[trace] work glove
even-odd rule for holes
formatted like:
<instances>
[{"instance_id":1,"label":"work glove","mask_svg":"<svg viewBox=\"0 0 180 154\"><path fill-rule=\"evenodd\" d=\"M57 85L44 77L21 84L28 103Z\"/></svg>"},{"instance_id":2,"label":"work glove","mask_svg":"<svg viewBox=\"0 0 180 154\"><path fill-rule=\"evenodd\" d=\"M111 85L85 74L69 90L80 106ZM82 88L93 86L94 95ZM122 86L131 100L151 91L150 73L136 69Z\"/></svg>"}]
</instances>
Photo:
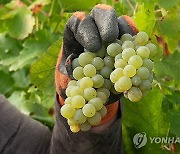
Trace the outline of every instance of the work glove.
<instances>
[{"instance_id":1,"label":"work glove","mask_svg":"<svg viewBox=\"0 0 180 154\"><path fill-rule=\"evenodd\" d=\"M59 145L63 147L66 153L104 153L108 152L113 153L122 153L122 143L121 124L122 108L122 104L123 103L119 102L121 95L115 95L111 93L106 105L108 112L106 116L102 120L100 124L101 125L105 124L113 118L118 115L118 120L107 130L100 134L90 132L92 131L84 132L72 133L69 128L66 119L60 115L60 109L64 102L67 97L65 91L69 82L73 79L72 74L72 60L77 57L84 52L84 48L89 51L96 52L102 48L103 44L111 43L120 38L123 34L128 33L132 35L132 36L138 33L138 30L135 25L132 19L128 16L123 16L117 17L116 12L112 7L104 4L99 4L94 7L89 15L87 15L83 12L75 12L70 18L67 23L65 28L64 33L63 45L58 58L56 66L55 75L55 82L57 95L56 98L56 116L57 120L54 128L53 135L53 141L51 152L52 153L58 150L53 144L59 143ZM114 138L118 141L113 142Z\"/></svg>"}]
</instances>

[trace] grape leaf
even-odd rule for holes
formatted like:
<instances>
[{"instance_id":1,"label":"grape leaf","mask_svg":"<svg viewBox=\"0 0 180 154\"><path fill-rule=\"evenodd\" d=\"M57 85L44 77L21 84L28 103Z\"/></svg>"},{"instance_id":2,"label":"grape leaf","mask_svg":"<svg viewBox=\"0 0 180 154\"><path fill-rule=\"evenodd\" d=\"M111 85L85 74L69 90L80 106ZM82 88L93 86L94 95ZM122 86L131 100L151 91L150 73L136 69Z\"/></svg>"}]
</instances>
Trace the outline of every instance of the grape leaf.
<instances>
[{"instance_id":1,"label":"grape leaf","mask_svg":"<svg viewBox=\"0 0 180 154\"><path fill-rule=\"evenodd\" d=\"M163 19L158 21L157 23L157 27L159 31L160 33L161 31L161 34L166 36L167 37L174 39L179 39L180 37L180 16L178 11L177 10L173 10L175 11L172 11L166 14ZM177 35L174 35L175 34Z\"/></svg>"},{"instance_id":2,"label":"grape leaf","mask_svg":"<svg viewBox=\"0 0 180 154\"><path fill-rule=\"evenodd\" d=\"M170 123L170 127L171 125L170 130L171 132L177 136L180 136L180 128L179 130L180 126L180 108L179 111L172 110L169 112L168 113L168 120Z\"/></svg>"},{"instance_id":3,"label":"grape leaf","mask_svg":"<svg viewBox=\"0 0 180 154\"><path fill-rule=\"evenodd\" d=\"M178 4L178 0L165 0L167 1L161 0L157 0L157 3L162 7L166 9L169 9L177 5Z\"/></svg>"},{"instance_id":4,"label":"grape leaf","mask_svg":"<svg viewBox=\"0 0 180 154\"><path fill-rule=\"evenodd\" d=\"M7 64L7 66L16 61L17 57L18 56L20 51L22 48L20 42L19 42L16 40L3 33L1 33L0 36L0 64L6 66Z\"/></svg>"},{"instance_id":5,"label":"grape leaf","mask_svg":"<svg viewBox=\"0 0 180 154\"><path fill-rule=\"evenodd\" d=\"M41 54L45 52L52 43L56 40L57 40L58 36L59 35L56 35L49 32L51 31L45 30L43 31L39 31L37 32L35 37L30 38L25 41L23 45L24 48L21 51L15 62L11 63L11 66L9 68L10 71L15 71L24 67L24 66L32 64Z\"/></svg>"},{"instance_id":6,"label":"grape leaf","mask_svg":"<svg viewBox=\"0 0 180 154\"><path fill-rule=\"evenodd\" d=\"M58 0L58 2L61 7L62 8L66 11L70 11L71 12L79 10L81 11L84 10L89 10L93 8L96 4L101 3L101 1L99 0L83 1L81 0Z\"/></svg>"},{"instance_id":7,"label":"grape leaf","mask_svg":"<svg viewBox=\"0 0 180 154\"><path fill-rule=\"evenodd\" d=\"M164 97L163 104L163 108L164 112L168 113L166 115L167 119L170 123L170 132L176 135L176 136L180 136L180 121L179 123L180 119L180 91L178 90L171 92L173 94L169 94Z\"/></svg>"},{"instance_id":8,"label":"grape leaf","mask_svg":"<svg viewBox=\"0 0 180 154\"><path fill-rule=\"evenodd\" d=\"M12 0L1 0L0 3L1 4L5 4L10 2Z\"/></svg>"},{"instance_id":9,"label":"grape leaf","mask_svg":"<svg viewBox=\"0 0 180 154\"><path fill-rule=\"evenodd\" d=\"M13 78L12 78L10 73L5 73L4 71L0 71L0 93L5 94L12 90L13 89L13 85L14 83Z\"/></svg>"},{"instance_id":10,"label":"grape leaf","mask_svg":"<svg viewBox=\"0 0 180 154\"><path fill-rule=\"evenodd\" d=\"M127 9L124 4L120 2L118 2L114 3L114 6L113 6L116 11L118 16L126 14L127 10ZM128 12L128 14L129 14L129 13Z\"/></svg>"},{"instance_id":11,"label":"grape leaf","mask_svg":"<svg viewBox=\"0 0 180 154\"><path fill-rule=\"evenodd\" d=\"M140 12L137 12L134 17L134 20L137 26L140 31L144 31L148 33L149 36L151 36L155 25L156 20L155 19L154 9L154 5L150 4L152 5L149 5L149 7L145 7L145 5L141 5L141 9Z\"/></svg>"},{"instance_id":12,"label":"grape leaf","mask_svg":"<svg viewBox=\"0 0 180 154\"><path fill-rule=\"evenodd\" d=\"M7 20L6 23L6 27L8 28L8 32L11 36L16 38L19 39L23 39L27 37L32 31L33 29L34 24L35 26L35 21L34 17L33 17L31 12L27 9L23 8L21 8L13 18Z\"/></svg>"},{"instance_id":13,"label":"grape leaf","mask_svg":"<svg viewBox=\"0 0 180 154\"><path fill-rule=\"evenodd\" d=\"M26 71L25 69L20 69L22 70L17 70L19 71L14 72L12 76L15 82L15 86L17 87L24 88L28 87L30 84L30 80L29 76Z\"/></svg>"},{"instance_id":14,"label":"grape leaf","mask_svg":"<svg viewBox=\"0 0 180 154\"><path fill-rule=\"evenodd\" d=\"M177 51L172 54L168 56L164 56L162 60L159 60L155 62L154 69L156 76L160 79L165 77L169 77L175 80L175 81L179 86L180 84L179 76L180 72L179 73L180 69L179 61L180 57L180 52L178 51Z\"/></svg>"},{"instance_id":15,"label":"grape leaf","mask_svg":"<svg viewBox=\"0 0 180 154\"><path fill-rule=\"evenodd\" d=\"M180 17L179 12L180 10L179 9L175 10L175 9L172 11L167 13L162 19L163 20L158 20L156 26L157 31L159 35L161 35L165 36L165 38L168 44L168 47L170 47L171 52L174 52L177 47L180 37Z\"/></svg>"},{"instance_id":16,"label":"grape leaf","mask_svg":"<svg viewBox=\"0 0 180 154\"><path fill-rule=\"evenodd\" d=\"M158 137L164 136L165 138L167 134L169 129L169 125L168 122L166 122L163 111L162 110L162 103L163 95L158 88L154 87L153 90L148 92L147 94L141 101L137 103L133 103L126 99L123 99L124 106L123 125L123 131L125 131L124 142L125 140L125 145L128 151L135 153L157 153L157 154L162 152L164 150L161 148L161 144L156 144L150 143L149 137ZM148 140L147 144L143 147L138 149L135 148L133 144L133 136L138 133L140 133L141 132L145 132L147 136Z\"/></svg>"},{"instance_id":17,"label":"grape leaf","mask_svg":"<svg viewBox=\"0 0 180 154\"><path fill-rule=\"evenodd\" d=\"M48 93L54 93L54 77L55 67L58 55L58 54L60 50L62 39L60 39L52 45L44 55L37 61L32 65L30 72L31 81L40 89Z\"/></svg>"},{"instance_id":18,"label":"grape leaf","mask_svg":"<svg viewBox=\"0 0 180 154\"><path fill-rule=\"evenodd\" d=\"M6 27L6 32L13 37L19 39L23 39L27 37L32 31L35 24L35 20L33 16L32 17L32 13L28 8L28 7L19 1L11 1L11 2L7 4L0 9L0 21L3 22L4 27Z\"/></svg>"}]
</instances>

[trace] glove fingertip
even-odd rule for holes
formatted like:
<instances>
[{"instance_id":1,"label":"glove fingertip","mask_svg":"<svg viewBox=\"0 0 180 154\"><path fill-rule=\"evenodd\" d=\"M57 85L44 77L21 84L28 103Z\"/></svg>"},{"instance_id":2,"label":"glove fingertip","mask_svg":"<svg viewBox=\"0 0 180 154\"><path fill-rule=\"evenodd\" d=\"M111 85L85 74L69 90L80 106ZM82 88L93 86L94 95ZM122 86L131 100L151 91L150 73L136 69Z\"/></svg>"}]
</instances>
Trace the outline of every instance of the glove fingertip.
<instances>
[{"instance_id":1,"label":"glove fingertip","mask_svg":"<svg viewBox=\"0 0 180 154\"><path fill-rule=\"evenodd\" d=\"M131 28L136 35L139 31L136 25L131 17L126 15L123 15L122 18L124 18L128 23Z\"/></svg>"},{"instance_id":2,"label":"glove fingertip","mask_svg":"<svg viewBox=\"0 0 180 154\"><path fill-rule=\"evenodd\" d=\"M118 38L120 38L123 34L128 33L132 35L132 36L136 35L139 31L131 17L124 15L122 17L121 15L118 19L119 34Z\"/></svg>"}]
</instances>

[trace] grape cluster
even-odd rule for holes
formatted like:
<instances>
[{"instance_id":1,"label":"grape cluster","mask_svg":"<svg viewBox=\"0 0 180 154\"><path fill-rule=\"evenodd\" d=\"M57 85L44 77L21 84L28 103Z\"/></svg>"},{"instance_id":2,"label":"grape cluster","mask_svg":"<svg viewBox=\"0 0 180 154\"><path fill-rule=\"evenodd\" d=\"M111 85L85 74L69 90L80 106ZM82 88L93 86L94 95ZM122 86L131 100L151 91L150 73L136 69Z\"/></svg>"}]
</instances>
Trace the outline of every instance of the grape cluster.
<instances>
[{"instance_id":1,"label":"grape cluster","mask_svg":"<svg viewBox=\"0 0 180 154\"><path fill-rule=\"evenodd\" d=\"M142 96L145 95L146 91L151 89L152 85L153 77L153 73L152 71L154 62L149 58L152 58L157 54L157 49L155 45L149 42L149 38L147 34L144 32L139 32L138 34L132 37L130 34L123 34L119 42L120 46L121 44L122 52L117 54L117 52L115 51L117 47L117 43L114 43L110 44L107 48L107 52L110 56L115 57L115 62L114 64L115 68L111 74L110 75L110 79L113 84L114 82L114 87L117 92L123 92L125 97L129 99L129 100L133 102L137 102L141 100Z\"/></svg>"},{"instance_id":2,"label":"grape cluster","mask_svg":"<svg viewBox=\"0 0 180 154\"><path fill-rule=\"evenodd\" d=\"M78 58L75 58L72 62L73 75L74 79L69 82L66 91L66 98L60 112L63 117L66 118L72 132L84 131L88 131L92 126L98 125L101 121L103 117L107 114L107 110L105 104L110 95L110 92L114 94L119 94L123 92L125 97L127 97L130 101L135 102L140 101L142 97L146 91L151 89L153 77L152 68L153 70L153 61L148 59L156 55L157 49L155 45L151 43L148 43L149 39L147 34L144 32L139 32L138 34L132 37L130 34L126 34L122 35L121 39L109 44L105 49L104 45L98 52L94 53L90 52L85 49L85 52L80 54Z\"/></svg>"},{"instance_id":3,"label":"grape cluster","mask_svg":"<svg viewBox=\"0 0 180 154\"><path fill-rule=\"evenodd\" d=\"M112 66L114 65L114 61L110 61L112 60L107 58L109 57L105 57L104 60L100 57L93 53L87 51L79 55L79 57L73 60L72 63L73 72L73 76L75 80L71 80L68 84L66 91L67 98L65 100L65 105L62 106L61 111L61 115L66 118L72 132L77 132L80 130L84 131L88 131L91 127L99 124L102 118L106 115L107 111L105 104L110 94L111 82L109 79L110 73L113 71L109 67L105 65L105 60L108 65L112 62ZM97 54L105 54L105 49L101 49ZM109 73L107 70L110 69Z\"/></svg>"}]
</instances>

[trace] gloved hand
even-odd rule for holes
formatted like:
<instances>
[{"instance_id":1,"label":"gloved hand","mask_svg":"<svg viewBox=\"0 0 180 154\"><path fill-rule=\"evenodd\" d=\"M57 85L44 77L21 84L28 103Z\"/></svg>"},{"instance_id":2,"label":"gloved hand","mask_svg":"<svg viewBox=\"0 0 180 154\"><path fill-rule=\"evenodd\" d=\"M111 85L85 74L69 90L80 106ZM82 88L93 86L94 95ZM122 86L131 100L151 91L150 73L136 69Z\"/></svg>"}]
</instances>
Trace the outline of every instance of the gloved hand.
<instances>
[{"instance_id":1,"label":"gloved hand","mask_svg":"<svg viewBox=\"0 0 180 154\"><path fill-rule=\"evenodd\" d=\"M59 100L61 105L63 105L63 101L66 97L65 92L68 82L72 79L72 70L71 63L73 59L83 52L84 52L84 48L90 51L95 52L99 50L104 42L112 42L121 37L124 33L128 33L134 36L138 31L134 23L130 17L126 16L122 16L118 18L114 9L110 6L101 4L95 6L89 15L87 15L83 12L75 12L71 18L68 21L66 25L64 34L63 47L61 52L57 63L55 80L56 82L56 90L59 96ZM121 95L115 95L111 93L110 97L107 104L114 102L120 99Z\"/></svg>"},{"instance_id":2,"label":"gloved hand","mask_svg":"<svg viewBox=\"0 0 180 154\"><path fill-rule=\"evenodd\" d=\"M84 152L92 146L91 138L89 132L84 132L72 133L69 129L68 125L65 119L61 116L59 112L60 108L64 103L66 96L65 91L67 87L68 82L72 79L72 72L71 63L73 59L83 52L84 52L84 48L92 52L96 52L101 48L104 43L113 42L118 38L120 38L124 33L128 33L132 35L132 36L139 32L133 21L130 17L126 16L122 16L118 18L114 9L110 6L103 4L99 4L94 7L89 15L87 15L83 12L76 12L71 16L66 25L64 33L63 45L60 53L58 58L55 73L55 80L57 96L56 111L57 121L53 133L54 133L53 137L57 139L53 140L56 142L60 141L66 142L66 141L73 144L73 140L79 140L83 142L88 140L88 144L85 144L83 148L78 150L78 148L73 151L70 150L66 152L78 153ZM119 117L121 117L121 111L120 107L119 102L121 95L117 95L111 94L106 106L108 110L107 116L103 119L104 121L100 123L101 125L107 123L116 116L119 111ZM100 152L105 152L112 143L105 143L109 146L103 149L101 149L105 141L100 141L104 138L102 136L99 142L99 147L96 146L96 150L92 150L91 152L97 152L98 148ZM119 134L111 134L112 138L117 136L121 139L118 139L117 144L122 144L121 125L116 126L112 129L118 128L120 132L116 132ZM64 144L63 146L68 149L67 145ZM120 145L117 149L121 149ZM116 151L117 147L113 149ZM65 133L67 135L61 135ZM58 139L59 136L62 139Z\"/></svg>"}]
</instances>

